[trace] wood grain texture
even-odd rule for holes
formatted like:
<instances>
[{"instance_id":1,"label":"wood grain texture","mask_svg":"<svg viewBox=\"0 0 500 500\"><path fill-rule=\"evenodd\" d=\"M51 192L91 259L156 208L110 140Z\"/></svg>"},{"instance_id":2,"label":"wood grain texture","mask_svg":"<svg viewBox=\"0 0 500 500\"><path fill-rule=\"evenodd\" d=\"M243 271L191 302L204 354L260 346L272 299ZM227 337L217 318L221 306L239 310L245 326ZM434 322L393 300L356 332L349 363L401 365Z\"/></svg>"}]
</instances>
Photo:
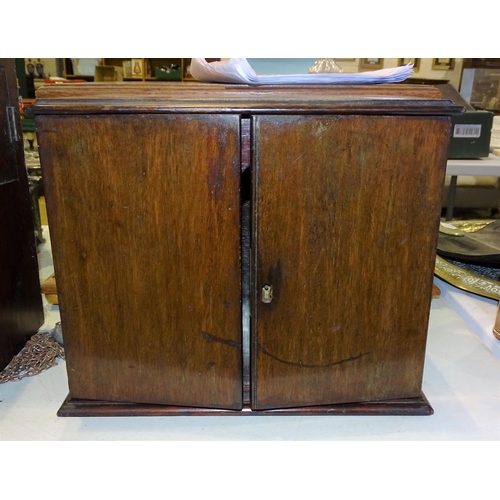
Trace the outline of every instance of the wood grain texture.
<instances>
[{"instance_id":1,"label":"wood grain texture","mask_svg":"<svg viewBox=\"0 0 500 500\"><path fill-rule=\"evenodd\" d=\"M261 409L415 397L420 394L423 369L442 187L446 162L446 146L449 129L449 119L398 117L345 116L331 117L260 117L255 118L254 222L254 279L252 315L252 408ZM273 301L268 304L261 302L261 289L266 284L273 286Z\"/></svg>"},{"instance_id":2,"label":"wood grain texture","mask_svg":"<svg viewBox=\"0 0 500 500\"><path fill-rule=\"evenodd\" d=\"M41 285L41 291L43 294L56 295L57 295L57 287L54 273L52 273Z\"/></svg>"},{"instance_id":3,"label":"wood grain texture","mask_svg":"<svg viewBox=\"0 0 500 500\"><path fill-rule=\"evenodd\" d=\"M0 370L2 370L23 347L28 339L37 332L44 320L35 239L34 220L30 197L28 179L25 164L19 109L14 59L0 59ZM15 128L10 128L7 117L7 108L10 108Z\"/></svg>"},{"instance_id":4,"label":"wood grain texture","mask_svg":"<svg viewBox=\"0 0 500 500\"><path fill-rule=\"evenodd\" d=\"M218 84L200 83L151 82L146 85L133 82L98 82L96 83L79 83L60 85L45 85L36 90L38 100L51 99L70 99L74 100L83 99L108 100L136 100L153 99L160 100L172 98L176 100L186 96L195 96L202 102L209 100L215 100L230 96L236 99L244 98L248 100L255 96L266 96L270 99L280 100L284 94L295 95L303 99L316 99L320 96L327 94L331 97L340 96L386 96L425 99L442 99L442 92L433 85L388 84L372 85L266 85Z\"/></svg>"},{"instance_id":5,"label":"wood grain texture","mask_svg":"<svg viewBox=\"0 0 500 500\"><path fill-rule=\"evenodd\" d=\"M240 234L239 189L240 185L239 119L235 116L112 116L37 117L37 124L62 323L64 334L70 392L77 398L239 409L242 405Z\"/></svg>"},{"instance_id":6,"label":"wood grain texture","mask_svg":"<svg viewBox=\"0 0 500 500\"><path fill-rule=\"evenodd\" d=\"M266 85L258 86L190 83L153 84L117 83L48 85L37 90L37 101L31 111L40 114L81 114L110 112L119 113L228 113L295 114L299 113L328 114L346 113L423 114L444 115L461 112L463 108L456 106L450 101L440 99L441 94L435 87L422 85L399 85L395 84L377 85L292 85L282 86Z\"/></svg>"}]
</instances>

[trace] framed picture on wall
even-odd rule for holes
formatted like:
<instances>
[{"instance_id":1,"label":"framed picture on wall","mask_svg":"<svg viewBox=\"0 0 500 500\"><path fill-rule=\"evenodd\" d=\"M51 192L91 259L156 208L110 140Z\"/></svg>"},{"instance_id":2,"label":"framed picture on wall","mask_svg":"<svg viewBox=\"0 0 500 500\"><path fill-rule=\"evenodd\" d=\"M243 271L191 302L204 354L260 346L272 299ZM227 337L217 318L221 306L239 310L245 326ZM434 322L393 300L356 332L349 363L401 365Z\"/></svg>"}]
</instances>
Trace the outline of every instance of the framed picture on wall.
<instances>
[{"instance_id":1,"label":"framed picture on wall","mask_svg":"<svg viewBox=\"0 0 500 500\"><path fill-rule=\"evenodd\" d=\"M132 59L131 61L132 75L135 78L142 78L144 72L144 68L143 59Z\"/></svg>"},{"instance_id":2,"label":"framed picture on wall","mask_svg":"<svg viewBox=\"0 0 500 500\"><path fill-rule=\"evenodd\" d=\"M379 69L383 68L383 59L379 58L366 58L364 59L360 59L360 62L359 67L362 69Z\"/></svg>"},{"instance_id":3,"label":"framed picture on wall","mask_svg":"<svg viewBox=\"0 0 500 500\"><path fill-rule=\"evenodd\" d=\"M417 72L419 71L420 63L420 58L399 58L398 61L398 65L400 66L404 66L408 64L408 63L412 63L413 65L413 69L416 73Z\"/></svg>"},{"instance_id":4,"label":"framed picture on wall","mask_svg":"<svg viewBox=\"0 0 500 500\"><path fill-rule=\"evenodd\" d=\"M452 57L447 59L443 58L434 58L432 64L432 69L435 70L450 70L454 69L455 61Z\"/></svg>"}]
</instances>

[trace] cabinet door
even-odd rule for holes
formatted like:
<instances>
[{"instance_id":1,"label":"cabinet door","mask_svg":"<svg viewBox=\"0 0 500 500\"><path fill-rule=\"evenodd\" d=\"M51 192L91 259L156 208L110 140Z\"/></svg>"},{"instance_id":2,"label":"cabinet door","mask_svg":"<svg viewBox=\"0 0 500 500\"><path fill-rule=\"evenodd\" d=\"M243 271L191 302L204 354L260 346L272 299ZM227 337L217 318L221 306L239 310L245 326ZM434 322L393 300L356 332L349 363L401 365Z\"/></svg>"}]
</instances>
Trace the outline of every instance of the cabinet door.
<instances>
[{"instance_id":1,"label":"cabinet door","mask_svg":"<svg viewBox=\"0 0 500 500\"><path fill-rule=\"evenodd\" d=\"M367 401L420 396L432 282L449 124L447 118L371 116L291 117L259 117L254 120L255 155L254 182L255 190L253 227L254 249L254 285L252 327L252 407L259 409ZM265 285L272 287L272 299L262 291Z\"/></svg>"},{"instance_id":2,"label":"cabinet door","mask_svg":"<svg viewBox=\"0 0 500 500\"><path fill-rule=\"evenodd\" d=\"M68 370L70 394L73 398L153 403L234 409L242 406L240 257L239 160L239 120L238 116L173 115L95 115L91 116L42 116L37 118L53 252Z\"/></svg>"}]
</instances>

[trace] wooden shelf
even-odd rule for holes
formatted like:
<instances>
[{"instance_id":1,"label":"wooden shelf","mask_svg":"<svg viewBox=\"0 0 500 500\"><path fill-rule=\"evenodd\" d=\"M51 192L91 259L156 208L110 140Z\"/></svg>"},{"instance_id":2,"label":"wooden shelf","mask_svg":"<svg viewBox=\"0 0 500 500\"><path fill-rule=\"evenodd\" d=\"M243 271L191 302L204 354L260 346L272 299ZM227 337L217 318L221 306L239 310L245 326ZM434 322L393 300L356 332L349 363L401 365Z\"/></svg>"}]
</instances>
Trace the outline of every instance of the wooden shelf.
<instances>
[{"instance_id":1,"label":"wooden shelf","mask_svg":"<svg viewBox=\"0 0 500 500\"><path fill-rule=\"evenodd\" d=\"M68 80L81 80L92 81L94 80L94 76L92 75L80 75L66 74L65 77Z\"/></svg>"},{"instance_id":2,"label":"wooden shelf","mask_svg":"<svg viewBox=\"0 0 500 500\"><path fill-rule=\"evenodd\" d=\"M188 69L192 58L142 58L142 76L124 76L123 81L140 81L144 82L159 81L187 81L192 82L197 81L189 74ZM181 77L177 80L160 80L155 78L154 73L156 67L172 66L172 64L181 68ZM94 75L73 75L71 59L64 59L64 71L66 79L83 79L87 81L94 81ZM102 65L111 66L123 67L124 61L131 61L133 58L106 58L102 60ZM220 58L207 58L207 61L211 62L220 60ZM147 75L150 72L151 77Z\"/></svg>"}]
</instances>

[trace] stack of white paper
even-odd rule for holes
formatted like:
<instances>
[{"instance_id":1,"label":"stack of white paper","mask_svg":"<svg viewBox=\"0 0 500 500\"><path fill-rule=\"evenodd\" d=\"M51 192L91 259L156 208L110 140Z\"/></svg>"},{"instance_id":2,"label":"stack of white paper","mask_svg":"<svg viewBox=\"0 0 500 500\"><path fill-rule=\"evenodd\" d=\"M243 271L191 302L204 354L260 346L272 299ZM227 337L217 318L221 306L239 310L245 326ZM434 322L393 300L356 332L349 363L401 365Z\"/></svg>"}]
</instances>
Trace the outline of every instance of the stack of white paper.
<instances>
[{"instance_id":1,"label":"stack of white paper","mask_svg":"<svg viewBox=\"0 0 500 500\"><path fill-rule=\"evenodd\" d=\"M218 83L235 83L255 85L266 84L366 84L402 82L413 75L413 65L410 63L404 66L360 73L328 73L284 75L266 75L258 76L245 58L233 58L228 60L209 63L203 58L193 58L190 67L191 75L196 79L203 82Z\"/></svg>"}]
</instances>

